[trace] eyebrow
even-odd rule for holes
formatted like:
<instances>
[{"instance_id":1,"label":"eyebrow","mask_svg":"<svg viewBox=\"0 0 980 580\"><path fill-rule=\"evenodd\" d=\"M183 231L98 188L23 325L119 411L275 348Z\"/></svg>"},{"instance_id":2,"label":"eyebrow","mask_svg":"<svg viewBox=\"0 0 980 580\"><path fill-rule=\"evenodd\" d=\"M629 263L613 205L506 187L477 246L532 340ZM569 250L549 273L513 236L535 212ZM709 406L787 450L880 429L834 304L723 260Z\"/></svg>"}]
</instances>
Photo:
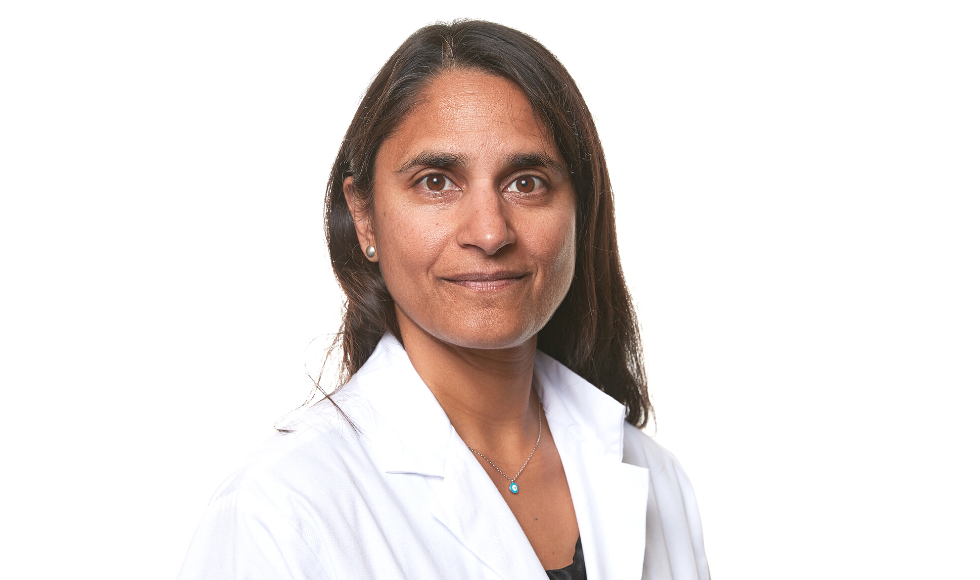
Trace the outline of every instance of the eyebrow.
<instances>
[{"instance_id":1,"label":"eyebrow","mask_svg":"<svg viewBox=\"0 0 980 580\"><path fill-rule=\"evenodd\" d=\"M465 155L442 152L423 151L400 166L397 172L400 173L406 172L414 167L423 166L442 168L466 167L467 159Z\"/></svg>"},{"instance_id":2,"label":"eyebrow","mask_svg":"<svg viewBox=\"0 0 980 580\"><path fill-rule=\"evenodd\" d=\"M540 153L519 153L508 157L508 166L516 168L545 167L553 172L563 176L567 173L564 164L553 159L548 155Z\"/></svg>"},{"instance_id":3,"label":"eyebrow","mask_svg":"<svg viewBox=\"0 0 980 580\"><path fill-rule=\"evenodd\" d=\"M440 168L452 168L465 167L469 161L466 155L445 152L423 151L400 166L396 173L404 173L415 167L424 166ZM516 153L506 158L507 167L517 169L522 168L543 167L565 177L566 171L564 164L543 153Z\"/></svg>"}]
</instances>

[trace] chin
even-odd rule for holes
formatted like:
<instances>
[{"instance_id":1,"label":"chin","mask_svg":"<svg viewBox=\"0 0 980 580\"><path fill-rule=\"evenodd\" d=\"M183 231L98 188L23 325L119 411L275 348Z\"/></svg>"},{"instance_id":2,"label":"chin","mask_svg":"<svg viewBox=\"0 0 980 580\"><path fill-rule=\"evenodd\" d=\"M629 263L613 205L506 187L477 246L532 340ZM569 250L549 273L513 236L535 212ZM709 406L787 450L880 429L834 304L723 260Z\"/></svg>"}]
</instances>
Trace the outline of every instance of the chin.
<instances>
[{"instance_id":1,"label":"chin","mask_svg":"<svg viewBox=\"0 0 980 580\"><path fill-rule=\"evenodd\" d=\"M536 335L533 334L528 337L522 337L518 339L494 339L483 337L465 341L465 344L458 344L458 346L465 348L479 350L507 350L521 347L527 344L528 341L534 339Z\"/></svg>"},{"instance_id":2,"label":"chin","mask_svg":"<svg viewBox=\"0 0 980 580\"><path fill-rule=\"evenodd\" d=\"M532 309L512 308L468 308L464 305L457 305L457 308L446 308L442 312L426 309L413 316L413 309L408 311L398 306L396 301L396 310L404 339L407 333L421 332L442 343L461 348L484 350L503 350L521 347L534 340L537 334L550 317Z\"/></svg>"},{"instance_id":3,"label":"chin","mask_svg":"<svg viewBox=\"0 0 980 580\"><path fill-rule=\"evenodd\" d=\"M432 321L421 326L423 330L434 338L447 344L463 348L486 350L501 350L519 347L534 339L540 327L528 324L529 317L514 316L514 320L500 320L500 316L490 316L473 313L456 315L452 320Z\"/></svg>"},{"instance_id":4,"label":"chin","mask_svg":"<svg viewBox=\"0 0 980 580\"><path fill-rule=\"evenodd\" d=\"M511 330L480 328L464 328L446 332L446 331L431 333L434 337L448 344L463 348L485 350L502 350L520 347L536 337L537 332L532 332L526 329L515 329Z\"/></svg>"}]
</instances>

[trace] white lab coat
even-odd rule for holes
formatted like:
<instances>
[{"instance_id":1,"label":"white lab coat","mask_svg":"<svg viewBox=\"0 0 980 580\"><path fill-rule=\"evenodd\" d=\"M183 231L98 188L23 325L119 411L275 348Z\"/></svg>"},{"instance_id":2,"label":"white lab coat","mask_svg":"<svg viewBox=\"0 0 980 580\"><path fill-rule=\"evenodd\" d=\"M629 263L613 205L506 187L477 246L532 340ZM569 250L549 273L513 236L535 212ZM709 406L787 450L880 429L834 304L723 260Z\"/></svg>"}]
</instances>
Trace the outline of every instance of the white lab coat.
<instances>
[{"instance_id":1,"label":"white lab coat","mask_svg":"<svg viewBox=\"0 0 980 580\"><path fill-rule=\"evenodd\" d=\"M196 532L178 579L315 579L546 579L546 574L511 511L477 459L457 435L440 405L415 371L402 345L386 334L367 363L333 398L357 427L357 433L327 400L304 412L291 426L294 432L275 436L216 491ZM533 376L567 479L579 527L588 580L666 579L708 579L698 508L690 482L673 455L625 421L623 406L547 355L538 352Z\"/></svg>"}]
</instances>

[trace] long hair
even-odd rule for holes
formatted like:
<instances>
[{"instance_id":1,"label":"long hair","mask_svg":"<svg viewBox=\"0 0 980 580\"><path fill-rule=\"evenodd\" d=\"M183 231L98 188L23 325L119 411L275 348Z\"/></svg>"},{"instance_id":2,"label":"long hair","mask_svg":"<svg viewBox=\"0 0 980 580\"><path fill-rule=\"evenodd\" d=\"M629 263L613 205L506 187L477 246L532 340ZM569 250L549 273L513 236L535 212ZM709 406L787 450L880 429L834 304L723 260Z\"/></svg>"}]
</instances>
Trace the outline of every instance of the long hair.
<instances>
[{"instance_id":1,"label":"long hair","mask_svg":"<svg viewBox=\"0 0 980 580\"><path fill-rule=\"evenodd\" d=\"M478 70L510 80L522 89L539 118L549 127L574 184L577 207L577 230L575 273L569 291L551 319L538 334L536 346L626 406L626 420L642 428L653 413L648 394L637 320L622 272L615 231L612 192L605 159L593 119L573 79L555 56L530 36L498 24L472 20L426 26L409 37L385 63L363 97L334 162L326 195L324 221L332 267L346 298L344 318L335 346L342 347L341 384L347 381L365 363L386 331L400 337L393 301L377 265L363 257L342 185L346 177L352 176L359 203L372 208L374 167L379 148L417 103L419 95L437 75L451 69Z\"/></svg>"}]
</instances>

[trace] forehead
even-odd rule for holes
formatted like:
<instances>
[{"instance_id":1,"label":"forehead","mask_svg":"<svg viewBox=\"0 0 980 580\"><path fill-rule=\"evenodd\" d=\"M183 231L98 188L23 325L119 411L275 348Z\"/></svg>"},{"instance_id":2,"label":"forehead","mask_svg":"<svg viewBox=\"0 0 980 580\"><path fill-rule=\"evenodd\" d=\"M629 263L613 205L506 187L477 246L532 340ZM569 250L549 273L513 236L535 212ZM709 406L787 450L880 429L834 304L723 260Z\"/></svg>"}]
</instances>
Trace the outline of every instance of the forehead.
<instances>
[{"instance_id":1,"label":"forehead","mask_svg":"<svg viewBox=\"0 0 980 580\"><path fill-rule=\"evenodd\" d=\"M422 91L419 101L381 148L380 157L399 157L411 155L421 150L444 151L448 153L457 153L470 157L509 155L514 153L539 151L559 159L552 135L538 117L521 89L515 83L503 78L474 70L452 70L440 74Z\"/></svg>"}]
</instances>

